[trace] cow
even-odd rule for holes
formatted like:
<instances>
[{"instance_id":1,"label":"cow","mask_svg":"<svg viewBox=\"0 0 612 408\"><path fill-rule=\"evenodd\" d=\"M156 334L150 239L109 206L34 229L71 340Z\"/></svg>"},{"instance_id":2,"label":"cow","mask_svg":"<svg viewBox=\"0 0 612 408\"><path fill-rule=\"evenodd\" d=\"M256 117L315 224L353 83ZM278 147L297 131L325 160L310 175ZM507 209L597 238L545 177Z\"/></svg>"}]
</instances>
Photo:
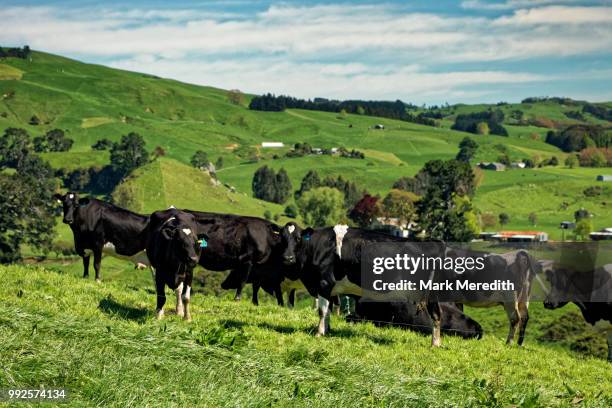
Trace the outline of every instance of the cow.
<instances>
[{"instance_id":1,"label":"cow","mask_svg":"<svg viewBox=\"0 0 612 408\"><path fill-rule=\"evenodd\" d=\"M286 265L295 265L299 272L300 279L310 294L319 299L319 323L316 335L323 336L329 332L330 302L332 296L343 294L362 296L364 292L361 287L361 252L364 247L373 243L401 243L404 251L418 256L428 251L433 252L429 255L444 256L444 244L437 243L426 250L405 239L377 232L353 228L349 229L346 225L316 229L308 228L302 230L297 224L290 222L284 226L281 232L284 247L283 258ZM419 302L424 302L432 322L432 346L437 347L441 345L441 311L439 303L427 293L420 293Z\"/></svg>"},{"instance_id":2,"label":"cow","mask_svg":"<svg viewBox=\"0 0 612 408\"><path fill-rule=\"evenodd\" d=\"M426 311L421 308L414 302L373 302L359 301L356 306L355 315L346 316L348 321L371 321L377 326L393 326L414 331L423 334L431 334L432 330L432 322ZM454 303L441 303L442 316L441 327L442 333L459 336L465 339L481 339L483 335L483 330L479 323L463 313Z\"/></svg>"},{"instance_id":3,"label":"cow","mask_svg":"<svg viewBox=\"0 0 612 408\"><path fill-rule=\"evenodd\" d=\"M550 289L544 300L544 307L548 309L555 309L565 306L572 298L572 303L576 304L580 310L586 322L603 331L607 331L608 356L606 360L612 364L612 264L607 264L586 273L559 268L546 269L546 278L550 284Z\"/></svg>"},{"instance_id":4,"label":"cow","mask_svg":"<svg viewBox=\"0 0 612 408\"><path fill-rule=\"evenodd\" d=\"M532 282L535 276L541 272L541 266L534 257L523 249L502 254L486 254L462 249L448 248L446 256L450 257L483 256L484 269L480 270L474 269L467 269L460 275L462 279L473 282L482 281L492 281L497 277L501 279L510 279L514 284L514 290L510 291L486 292L478 292L475 300L475 292L456 291L454 300L458 302L458 307L463 311L463 305L468 305L474 307L493 307L499 305L503 306L509 321L509 332L505 344L512 344L518 328L519 333L517 342L519 346L523 345L527 324L529 319L528 308ZM453 279L457 276L452 272L454 276L447 276L444 278Z\"/></svg>"},{"instance_id":5,"label":"cow","mask_svg":"<svg viewBox=\"0 0 612 408\"><path fill-rule=\"evenodd\" d=\"M254 269L258 270L264 268L272 267L269 262L272 258L274 247L280 243L280 227L271 222L255 217L186 210L183 210L195 217L197 234L206 234L209 238L198 264L211 271L221 271L232 270L233 274L221 284L223 289L236 289L235 300L240 300L243 287Z\"/></svg>"},{"instance_id":6,"label":"cow","mask_svg":"<svg viewBox=\"0 0 612 408\"><path fill-rule=\"evenodd\" d=\"M149 221L148 216L138 214L94 198L80 198L76 192L69 192L63 195L55 193L54 198L63 205L63 222L69 226L73 232L75 249L77 253L83 260L83 278L89 277L89 268L90 258L92 254L94 258L95 280L100 283L100 270L102 254L106 254L132 261L136 265L148 265L148 260L144 251L146 244L146 237L143 233Z\"/></svg>"},{"instance_id":7,"label":"cow","mask_svg":"<svg viewBox=\"0 0 612 408\"><path fill-rule=\"evenodd\" d=\"M156 311L157 320L163 318L164 312L163 307L166 301L165 290L166 285L176 292L176 314L183 317L187 321L192 320L189 308L192 283L193 279L193 270L200 260L200 253L208 238L205 234L196 234L197 226L195 217L191 214L172 208L167 210L159 211L152 213L147 227L147 238L146 251L151 264L155 269L155 282L157 298Z\"/></svg>"}]
</instances>

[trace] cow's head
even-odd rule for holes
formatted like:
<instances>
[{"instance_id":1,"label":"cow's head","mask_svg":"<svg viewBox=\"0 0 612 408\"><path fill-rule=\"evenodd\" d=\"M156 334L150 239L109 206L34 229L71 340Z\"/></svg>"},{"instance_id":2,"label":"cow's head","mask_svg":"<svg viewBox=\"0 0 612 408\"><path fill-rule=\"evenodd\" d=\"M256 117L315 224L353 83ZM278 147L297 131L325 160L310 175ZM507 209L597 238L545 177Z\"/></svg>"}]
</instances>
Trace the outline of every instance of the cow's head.
<instances>
[{"instance_id":1,"label":"cow's head","mask_svg":"<svg viewBox=\"0 0 612 408\"><path fill-rule=\"evenodd\" d=\"M196 266L199 260L202 248L204 248L209 237L205 234L196 235L197 229L195 218L192 214L186 213L181 211L177 211L166 219L162 225L160 231L161 238L167 246L174 259L180 263L192 268Z\"/></svg>"},{"instance_id":2,"label":"cow's head","mask_svg":"<svg viewBox=\"0 0 612 408\"><path fill-rule=\"evenodd\" d=\"M313 232L313 228L307 228L303 230L294 222L289 222L282 228L281 233L282 242L284 250L283 251L283 262L287 265L294 265L297 261L297 257L299 249L302 243L309 240Z\"/></svg>"},{"instance_id":3,"label":"cow's head","mask_svg":"<svg viewBox=\"0 0 612 408\"><path fill-rule=\"evenodd\" d=\"M544 303L544 307L548 309L554 309L559 308L567 304L569 302L563 301L565 291L569 286L569 277L565 270L554 270L551 268L545 271L546 278L550 285L550 289L545 298Z\"/></svg>"},{"instance_id":4,"label":"cow's head","mask_svg":"<svg viewBox=\"0 0 612 408\"><path fill-rule=\"evenodd\" d=\"M63 207L63 223L70 225L74 223L75 217L75 213L79 206L79 200L78 193L73 192L69 192L64 195L59 194L55 194L54 197Z\"/></svg>"}]
</instances>

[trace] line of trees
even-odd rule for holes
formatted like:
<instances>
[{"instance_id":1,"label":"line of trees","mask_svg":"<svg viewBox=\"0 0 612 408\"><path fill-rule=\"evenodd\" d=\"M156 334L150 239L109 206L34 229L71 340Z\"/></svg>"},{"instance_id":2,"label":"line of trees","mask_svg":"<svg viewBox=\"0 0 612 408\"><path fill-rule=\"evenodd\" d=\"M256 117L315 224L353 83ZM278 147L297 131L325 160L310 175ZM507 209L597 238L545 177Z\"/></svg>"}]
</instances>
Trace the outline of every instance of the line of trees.
<instances>
[{"instance_id":1,"label":"line of trees","mask_svg":"<svg viewBox=\"0 0 612 408\"><path fill-rule=\"evenodd\" d=\"M252 190L255 197L267 201L282 204L288 200L292 191L292 185L286 170L282 167L277 174L272 168L267 166L260 167L254 174L252 182Z\"/></svg>"},{"instance_id":2,"label":"line of trees","mask_svg":"<svg viewBox=\"0 0 612 408\"><path fill-rule=\"evenodd\" d=\"M19 47L0 47L0 58L12 57L26 59L30 57L31 53L30 46L26 45L21 48Z\"/></svg>"},{"instance_id":3,"label":"line of trees","mask_svg":"<svg viewBox=\"0 0 612 408\"><path fill-rule=\"evenodd\" d=\"M350 100L342 101L319 98L312 100L308 100L282 95L276 96L270 93L254 97L249 104L249 109L253 110L281 112L287 109L300 109L333 112L339 112L382 117L433 126L437 125L435 120L422 113L417 115L407 112L407 109L415 109L417 106L406 104L400 100L392 101L378 101Z\"/></svg>"},{"instance_id":4,"label":"line of trees","mask_svg":"<svg viewBox=\"0 0 612 408\"><path fill-rule=\"evenodd\" d=\"M599 125L579 124L574 124L558 132L552 131L548 131L545 141L549 144L556 146L566 152L577 152L590 147L609 148L612 144L612 133Z\"/></svg>"},{"instance_id":5,"label":"line of trees","mask_svg":"<svg viewBox=\"0 0 612 408\"><path fill-rule=\"evenodd\" d=\"M492 109L487 111L464 114L461 114L456 117L455 122L450 129L483 135L492 134L503 136L508 136L508 132L502 125L504 118L504 113L499 109Z\"/></svg>"}]
</instances>

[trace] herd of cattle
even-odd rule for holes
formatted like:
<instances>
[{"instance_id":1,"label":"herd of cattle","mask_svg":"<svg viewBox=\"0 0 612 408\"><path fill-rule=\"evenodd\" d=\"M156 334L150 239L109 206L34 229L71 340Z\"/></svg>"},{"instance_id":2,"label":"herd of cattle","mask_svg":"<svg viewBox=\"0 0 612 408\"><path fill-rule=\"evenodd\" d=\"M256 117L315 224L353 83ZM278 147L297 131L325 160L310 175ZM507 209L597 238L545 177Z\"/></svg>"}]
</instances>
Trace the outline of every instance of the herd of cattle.
<instances>
[{"instance_id":1,"label":"herd of cattle","mask_svg":"<svg viewBox=\"0 0 612 408\"><path fill-rule=\"evenodd\" d=\"M147 215L141 215L94 198L81 198L74 192L54 196L63 205L63 222L69 225L73 233L76 252L83 259L84 277L88 277L90 259L92 254L96 280L100 280L101 255L109 254L130 260L137 265L149 266L153 269L157 296L156 312L158 319L163 317L166 285L176 292L176 313L188 320L192 319L189 307L194 269L198 264L211 271L231 271L222 285L223 289L236 289L236 299L240 299L243 287L248 283L253 284L253 303L257 305L259 288L276 296L279 305L283 305L283 292L290 292L289 303L293 304L295 289L304 288L318 300L319 321L317 336L328 334L332 300L339 295L362 296L361 277L361 252L368 244L389 242L406 246L407 251L416 251L409 240L377 232L343 226L303 229L291 222L282 227L266 220L255 217L177 209L173 207ZM409 301L385 303L358 302L356 312L359 317L382 324L403 325L432 335L432 346L441 345L441 332L457 334L467 338L481 338L482 327L463 313L461 304L439 302L432 293L424 293L418 303ZM528 318L528 305L532 281L542 266L525 251L520 250L508 255L489 257L489 262L502 263L518 284L513 293L502 302L480 302L472 306L503 305L510 323L507 344L512 342L518 329L518 345L523 344ZM594 325L602 321L612 324L612 302L573 302L578 305L586 321ZM557 308L566 304L551 290L545 302L546 308ZM608 329L608 360L612 362L612 329Z\"/></svg>"}]
</instances>

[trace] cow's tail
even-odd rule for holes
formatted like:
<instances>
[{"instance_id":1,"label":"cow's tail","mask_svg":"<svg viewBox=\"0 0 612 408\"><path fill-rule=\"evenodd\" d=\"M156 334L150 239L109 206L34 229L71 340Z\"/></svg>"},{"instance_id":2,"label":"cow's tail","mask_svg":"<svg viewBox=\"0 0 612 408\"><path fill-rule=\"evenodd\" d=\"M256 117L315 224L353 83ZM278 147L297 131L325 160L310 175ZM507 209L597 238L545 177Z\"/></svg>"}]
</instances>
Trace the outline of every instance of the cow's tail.
<instances>
[{"instance_id":1,"label":"cow's tail","mask_svg":"<svg viewBox=\"0 0 612 408\"><path fill-rule=\"evenodd\" d=\"M526 282L526 288L524 288L521 294L526 297L525 301L528 301L530 295L532 282L538 273L541 267L540 265L530 253L523 249L519 251L518 255L526 258L528 266L524 276L521 276L522 282ZM526 293L524 293L524 289L527 289Z\"/></svg>"}]
</instances>

